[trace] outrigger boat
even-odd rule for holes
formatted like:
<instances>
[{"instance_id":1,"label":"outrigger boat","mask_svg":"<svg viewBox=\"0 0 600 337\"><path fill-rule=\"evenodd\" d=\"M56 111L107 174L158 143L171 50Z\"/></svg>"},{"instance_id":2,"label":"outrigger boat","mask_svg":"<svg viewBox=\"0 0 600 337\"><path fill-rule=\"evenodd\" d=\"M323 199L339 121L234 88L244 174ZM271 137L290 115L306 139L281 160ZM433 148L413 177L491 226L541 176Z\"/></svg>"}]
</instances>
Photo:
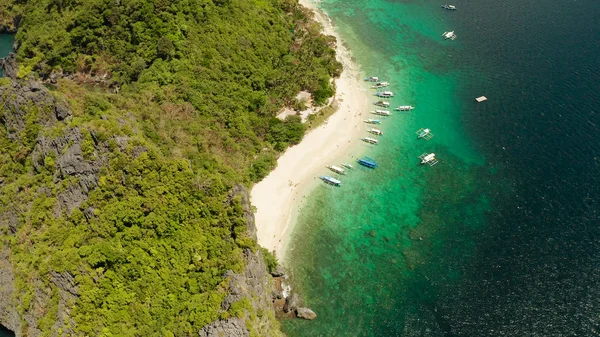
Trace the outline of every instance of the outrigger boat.
<instances>
[{"instance_id":1,"label":"outrigger boat","mask_svg":"<svg viewBox=\"0 0 600 337\"><path fill-rule=\"evenodd\" d=\"M366 77L365 81L374 82L379 82L379 78L376 76L371 76L367 78Z\"/></svg>"},{"instance_id":2,"label":"outrigger boat","mask_svg":"<svg viewBox=\"0 0 600 337\"><path fill-rule=\"evenodd\" d=\"M363 121L366 123L369 124L381 124L381 121L377 119L368 119Z\"/></svg>"},{"instance_id":3,"label":"outrigger boat","mask_svg":"<svg viewBox=\"0 0 600 337\"><path fill-rule=\"evenodd\" d=\"M376 96L384 98L387 98L394 97L394 96L393 92L389 91L381 91L383 92L378 92L377 91Z\"/></svg>"},{"instance_id":4,"label":"outrigger boat","mask_svg":"<svg viewBox=\"0 0 600 337\"><path fill-rule=\"evenodd\" d=\"M390 111L386 110L379 110L380 109L371 112L374 114L384 116L389 116L391 115Z\"/></svg>"},{"instance_id":5,"label":"outrigger boat","mask_svg":"<svg viewBox=\"0 0 600 337\"><path fill-rule=\"evenodd\" d=\"M335 186L341 186L341 181L332 177L328 176L320 176L320 179L324 181L326 183Z\"/></svg>"},{"instance_id":6,"label":"outrigger boat","mask_svg":"<svg viewBox=\"0 0 600 337\"><path fill-rule=\"evenodd\" d=\"M374 84L371 88L375 89L380 88L388 87L391 84L388 82L378 82Z\"/></svg>"},{"instance_id":7,"label":"outrigger boat","mask_svg":"<svg viewBox=\"0 0 600 337\"><path fill-rule=\"evenodd\" d=\"M386 101L381 100L376 102L373 104L379 106L384 107L389 107L390 105L390 103Z\"/></svg>"},{"instance_id":8,"label":"outrigger boat","mask_svg":"<svg viewBox=\"0 0 600 337\"><path fill-rule=\"evenodd\" d=\"M445 32L441 35L446 39L450 39L453 40L457 37L455 33L453 32L455 31L448 31L450 32Z\"/></svg>"},{"instance_id":9,"label":"outrigger boat","mask_svg":"<svg viewBox=\"0 0 600 337\"><path fill-rule=\"evenodd\" d=\"M353 165L345 163L342 163L341 165L346 168L350 169L354 169Z\"/></svg>"},{"instance_id":10,"label":"outrigger boat","mask_svg":"<svg viewBox=\"0 0 600 337\"><path fill-rule=\"evenodd\" d=\"M363 140L363 141L371 144L376 145L378 144L378 140L373 138L367 137L365 137L361 139Z\"/></svg>"},{"instance_id":11,"label":"outrigger boat","mask_svg":"<svg viewBox=\"0 0 600 337\"><path fill-rule=\"evenodd\" d=\"M443 9L450 10L455 10L457 9L456 6L447 4L445 4L441 6Z\"/></svg>"},{"instance_id":12,"label":"outrigger boat","mask_svg":"<svg viewBox=\"0 0 600 337\"><path fill-rule=\"evenodd\" d=\"M435 154L433 153L427 154L429 153L424 153L418 157L421 159L421 164L428 164L429 166L433 166L437 164L438 162L439 161L435 158Z\"/></svg>"},{"instance_id":13,"label":"outrigger boat","mask_svg":"<svg viewBox=\"0 0 600 337\"><path fill-rule=\"evenodd\" d=\"M412 106L407 105L403 106L399 106L394 110L401 111L410 111L414 109L416 107Z\"/></svg>"},{"instance_id":14,"label":"outrigger boat","mask_svg":"<svg viewBox=\"0 0 600 337\"><path fill-rule=\"evenodd\" d=\"M332 165L327 165L326 167L332 171L339 174L344 175L345 173L344 169L338 166Z\"/></svg>"},{"instance_id":15,"label":"outrigger boat","mask_svg":"<svg viewBox=\"0 0 600 337\"><path fill-rule=\"evenodd\" d=\"M374 128L370 128L372 129L367 130L368 132L373 134L376 135L383 135L383 132L381 130Z\"/></svg>"},{"instance_id":16,"label":"outrigger boat","mask_svg":"<svg viewBox=\"0 0 600 337\"><path fill-rule=\"evenodd\" d=\"M369 168L373 168L373 169L377 167L376 161L374 159L367 157L363 157L362 159L358 159L357 162L361 165Z\"/></svg>"},{"instance_id":17,"label":"outrigger boat","mask_svg":"<svg viewBox=\"0 0 600 337\"><path fill-rule=\"evenodd\" d=\"M423 129L419 129L416 133L418 137L418 139L425 138L423 139L430 140L434 136L428 128L425 129L421 128Z\"/></svg>"}]
</instances>

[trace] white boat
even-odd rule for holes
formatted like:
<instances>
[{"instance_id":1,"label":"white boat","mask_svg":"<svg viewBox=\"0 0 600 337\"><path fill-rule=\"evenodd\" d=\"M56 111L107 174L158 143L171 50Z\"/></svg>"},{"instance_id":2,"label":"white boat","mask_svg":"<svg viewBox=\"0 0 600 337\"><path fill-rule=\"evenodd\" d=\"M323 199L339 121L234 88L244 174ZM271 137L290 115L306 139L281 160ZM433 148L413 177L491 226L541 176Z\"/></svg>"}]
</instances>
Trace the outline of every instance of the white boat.
<instances>
[{"instance_id":1,"label":"white boat","mask_svg":"<svg viewBox=\"0 0 600 337\"><path fill-rule=\"evenodd\" d=\"M366 77L365 81L374 82L379 82L379 78L376 76L371 76L367 78Z\"/></svg>"},{"instance_id":2,"label":"white boat","mask_svg":"<svg viewBox=\"0 0 600 337\"><path fill-rule=\"evenodd\" d=\"M344 169L338 166L334 165L327 165L326 167L332 171L336 173L344 175L345 173Z\"/></svg>"},{"instance_id":3,"label":"white boat","mask_svg":"<svg viewBox=\"0 0 600 337\"><path fill-rule=\"evenodd\" d=\"M376 102L373 104L379 106L384 107L389 107L391 103L381 100Z\"/></svg>"},{"instance_id":4,"label":"white boat","mask_svg":"<svg viewBox=\"0 0 600 337\"><path fill-rule=\"evenodd\" d=\"M373 134L376 135L383 135L383 132L381 130L374 128L370 128L372 129L367 130L368 132Z\"/></svg>"},{"instance_id":5,"label":"white boat","mask_svg":"<svg viewBox=\"0 0 600 337\"><path fill-rule=\"evenodd\" d=\"M394 97L394 96L393 92L389 91L381 91L383 92L378 92L377 91L376 96L385 98Z\"/></svg>"},{"instance_id":6,"label":"white boat","mask_svg":"<svg viewBox=\"0 0 600 337\"><path fill-rule=\"evenodd\" d=\"M416 135L417 133L418 139L419 139L423 138L427 140L430 140L434 136L431 132L431 130L427 128L425 129L422 128L422 129L417 130Z\"/></svg>"},{"instance_id":7,"label":"white boat","mask_svg":"<svg viewBox=\"0 0 600 337\"><path fill-rule=\"evenodd\" d=\"M421 164L427 164L431 166L437 165L438 161L435 157L435 154L433 153L428 153L430 154L424 153L418 157L421 159Z\"/></svg>"},{"instance_id":8,"label":"white boat","mask_svg":"<svg viewBox=\"0 0 600 337\"><path fill-rule=\"evenodd\" d=\"M368 143L376 145L377 143L378 145L378 140L373 138L367 137L362 138L363 141Z\"/></svg>"},{"instance_id":9,"label":"white boat","mask_svg":"<svg viewBox=\"0 0 600 337\"><path fill-rule=\"evenodd\" d=\"M458 9L455 7L457 6L447 4L440 6L444 9L449 10L454 10Z\"/></svg>"},{"instance_id":10,"label":"white boat","mask_svg":"<svg viewBox=\"0 0 600 337\"><path fill-rule=\"evenodd\" d=\"M368 119L363 121L366 123L369 124L381 124L381 121L377 119Z\"/></svg>"},{"instance_id":11,"label":"white boat","mask_svg":"<svg viewBox=\"0 0 600 337\"><path fill-rule=\"evenodd\" d=\"M450 39L453 40L457 37L455 33L453 32L455 31L448 31L450 32L445 32L441 35L446 39Z\"/></svg>"},{"instance_id":12,"label":"white boat","mask_svg":"<svg viewBox=\"0 0 600 337\"><path fill-rule=\"evenodd\" d=\"M396 110L401 111L409 111L414 109L415 107L413 106L405 105L403 106L398 106L396 109Z\"/></svg>"},{"instance_id":13,"label":"white boat","mask_svg":"<svg viewBox=\"0 0 600 337\"><path fill-rule=\"evenodd\" d=\"M353 165L345 163L342 163L341 165L346 168L350 169L354 169Z\"/></svg>"},{"instance_id":14,"label":"white boat","mask_svg":"<svg viewBox=\"0 0 600 337\"><path fill-rule=\"evenodd\" d=\"M329 184L335 186L341 186L341 181L332 177L328 176L320 176L320 179Z\"/></svg>"},{"instance_id":15,"label":"white boat","mask_svg":"<svg viewBox=\"0 0 600 337\"><path fill-rule=\"evenodd\" d=\"M378 88L382 88L387 87L391 84L388 82L378 82L376 83L371 87L376 89Z\"/></svg>"},{"instance_id":16,"label":"white boat","mask_svg":"<svg viewBox=\"0 0 600 337\"><path fill-rule=\"evenodd\" d=\"M371 112L374 114L384 116L389 116L391 115L390 111L386 110L379 110L380 109Z\"/></svg>"}]
</instances>

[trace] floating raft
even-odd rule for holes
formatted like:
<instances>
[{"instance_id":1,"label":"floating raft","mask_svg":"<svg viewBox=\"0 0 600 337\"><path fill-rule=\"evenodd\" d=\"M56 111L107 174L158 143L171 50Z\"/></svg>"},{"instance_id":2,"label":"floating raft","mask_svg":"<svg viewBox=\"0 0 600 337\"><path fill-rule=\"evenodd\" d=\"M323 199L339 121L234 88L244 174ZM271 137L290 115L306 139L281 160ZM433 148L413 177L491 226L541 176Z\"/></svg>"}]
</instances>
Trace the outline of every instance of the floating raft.
<instances>
[{"instance_id":1,"label":"floating raft","mask_svg":"<svg viewBox=\"0 0 600 337\"><path fill-rule=\"evenodd\" d=\"M476 101L480 103L486 101L487 99L487 97L483 96L479 96L481 97L477 97L476 100Z\"/></svg>"}]
</instances>

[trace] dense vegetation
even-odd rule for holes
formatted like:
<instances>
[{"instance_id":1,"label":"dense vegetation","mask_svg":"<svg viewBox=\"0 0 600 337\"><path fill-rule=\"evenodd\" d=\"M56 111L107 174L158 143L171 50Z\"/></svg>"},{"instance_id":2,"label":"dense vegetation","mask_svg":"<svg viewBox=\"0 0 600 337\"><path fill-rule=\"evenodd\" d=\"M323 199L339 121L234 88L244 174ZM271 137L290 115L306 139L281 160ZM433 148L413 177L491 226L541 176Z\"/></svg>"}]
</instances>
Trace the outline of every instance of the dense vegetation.
<instances>
[{"instance_id":1,"label":"dense vegetation","mask_svg":"<svg viewBox=\"0 0 600 337\"><path fill-rule=\"evenodd\" d=\"M227 313L220 310L227 284L223 277L227 270L240 271L243 267L242 248L256 249L256 243L248 236L239 196L231 196L231 189L238 183L249 185L265 176L273 167L278 153L301 139L306 128L295 115L282 122L273 116L283 105L293 105L298 90L309 90L318 105L334 94L330 79L342 71L331 47L335 40L321 35L309 13L294 0L13 0L0 6L0 13L24 14L18 32L19 77L59 78L52 87L55 98L68 104L74 114L64 122L50 123L47 109L30 105L25 113L23 130L0 129L0 214L18 214L16 233L4 228L4 243L11 247L17 281L20 312L43 312L37 326L50 335L59 316L59 305L68 307L74 324L66 324L78 334L93 336L194 336L201 327L216 319L240 315L247 303L234 304ZM56 158L74 144L68 141L58 154L49 153L36 162L33 157L40 138L55 139L79 132L81 154L87 163L101 163L97 185L82 204L71 210L58 207L61 196L81 184L79 178L62 174ZM51 283L53 272L73 275L79 296L64 304L55 284ZM38 288L45 289L51 300L41 306L34 299ZM72 80L93 79L99 87ZM9 112L0 109L0 121ZM12 100L12 95L4 95L2 102ZM273 269L275 261L270 257L267 264ZM1 81L0 86L9 87L9 81Z\"/></svg>"}]
</instances>

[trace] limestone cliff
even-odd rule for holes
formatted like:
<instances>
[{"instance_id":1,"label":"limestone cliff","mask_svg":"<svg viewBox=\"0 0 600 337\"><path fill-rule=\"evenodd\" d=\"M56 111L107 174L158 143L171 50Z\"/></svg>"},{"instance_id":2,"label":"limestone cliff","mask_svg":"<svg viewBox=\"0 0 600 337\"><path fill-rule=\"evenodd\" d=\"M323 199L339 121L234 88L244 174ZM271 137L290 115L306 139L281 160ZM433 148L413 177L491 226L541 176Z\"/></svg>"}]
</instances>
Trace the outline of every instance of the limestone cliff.
<instances>
[{"instance_id":1,"label":"limestone cliff","mask_svg":"<svg viewBox=\"0 0 600 337\"><path fill-rule=\"evenodd\" d=\"M33 173L52 170L52 184L61 188L42 187L33 192L34 195L45 194L52 198L55 217L78 210L88 219L95 216L95 209L82 207L91 191L98 187L100 171L109 164L107 157L110 151L123 151L129 146L127 137L116 137L117 148L110 148L90 130L84 130L69 123L72 113L67 103L56 98L41 84L33 80L13 80L0 84L0 123L11 146L22 148L18 160L31 161ZM0 231L3 235L0 252L0 324L15 332L17 336L76 336L75 329L76 323L72 316L75 303L81 298L77 279L68 272L47 271L43 277L31 279L25 284L18 281L16 265L20 263L11 251L11 241L18 240L17 233L23 221L29 221L22 216L32 204L9 201L0 208ZM227 280L227 294L221 305L222 312L221 319L208 324L198 332L199 336L281 336L272 306L271 296L272 278L268 273L260 250L247 248L243 252L246 264L242 272L236 273L229 271L224 276ZM235 198L240 198L249 235L255 239L256 231L247 190L239 184L230 192L229 204ZM15 77L14 57L10 56L4 63L5 74ZM23 293L23 287L29 287L26 292L31 294L27 306L23 305L24 300L18 296ZM50 134L48 130L59 127L61 134ZM0 172L0 188L7 182ZM145 149L141 148L134 151L142 153ZM89 138L93 140L91 149L89 143Z\"/></svg>"}]
</instances>

